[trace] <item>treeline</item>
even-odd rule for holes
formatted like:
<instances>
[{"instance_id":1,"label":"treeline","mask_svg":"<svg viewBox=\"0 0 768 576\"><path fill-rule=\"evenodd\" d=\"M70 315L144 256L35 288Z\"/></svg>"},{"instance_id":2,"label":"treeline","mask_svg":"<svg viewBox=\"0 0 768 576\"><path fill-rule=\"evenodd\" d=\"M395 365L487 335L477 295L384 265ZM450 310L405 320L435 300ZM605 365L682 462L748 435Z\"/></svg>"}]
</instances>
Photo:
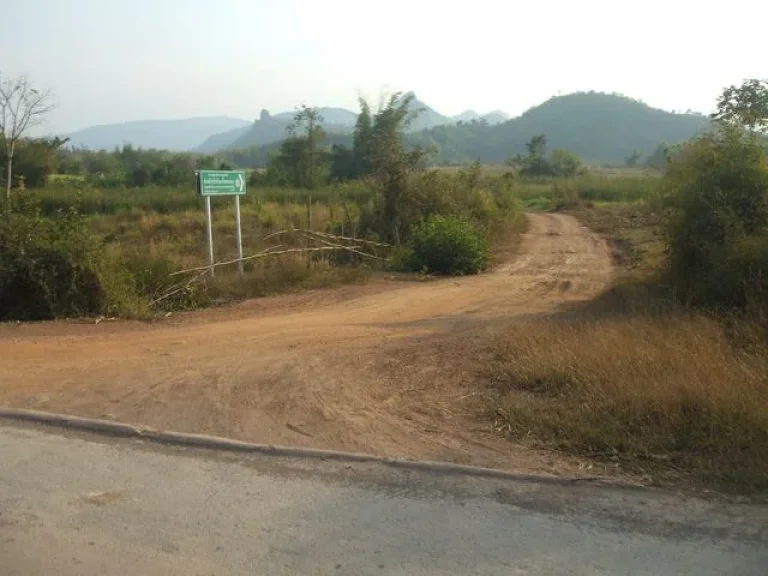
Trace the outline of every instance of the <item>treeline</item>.
<instances>
[{"instance_id":1,"label":"treeline","mask_svg":"<svg viewBox=\"0 0 768 576\"><path fill-rule=\"evenodd\" d=\"M403 133L419 112L412 107L413 95L396 95L380 110L374 114L366 100L360 100L360 111L350 142L346 139L330 138L323 126L324 119L318 109L304 106L295 116L293 124L288 128L288 137L280 143L279 147L270 157L265 171L253 173L253 182L302 188L314 188L327 182L359 179L371 176L375 170L380 169L385 149L391 151L396 142L404 152L407 148ZM409 158L420 161L426 160L430 150L416 147L408 150Z\"/></svg>"},{"instance_id":2,"label":"treeline","mask_svg":"<svg viewBox=\"0 0 768 576\"><path fill-rule=\"evenodd\" d=\"M202 169L232 169L231 165L214 156L172 152L161 150L146 150L126 145L121 148L110 151L96 151L60 149L57 155L57 173L81 177L88 182L103 188L141 187L150 185L161 186L171 186L194 185L194 171Z\"/></svg>"},{"instance_id":3,"label":"treeline","mask_svg":"<svg viewBox=\"0 0 768 576\"><path fill-rule=\"evenodd\" d=\"M386 107L373 114L369 105L364 99L359 102L361 108L350 144L336 141L327 142L328 136L323 127L323 118L318 109L305 107L297 113L289 130L289 136L270 157L265 172L253 172L252 183L279 186L286 186L310 189L330 182L370 178L377 168L376 160L380 154L380 148L390 132L388 127L391 122L399 123L404 130L418 115L418 110L411 106L410 95L400 99L393 99ZM507 159L506 164L517 174L530 177L573 177L583 173L585 169L582 160L573 153L563 149L548 150L547 135L541 134L533 137L526 143L527 155L516 155ZM403 146L414 160L422 165L434 160L435 147L414 146L408 142L408 137L404 135Z\"/></svg>"},{"instance_id":4,"label":"treeline","mask_svg":"<svg viewBox=\"0 0 768 576\"><path fill-rule=\"evenodd\" d=\"M233 165L216 156L173 152L161 150L135 148L129 144L111 151L96 151L67 148L68 139L56 138L26 138L18 142L14 156L14 174L12 184L14 188L37 188L45 186L54 175L77 182L84 182L100 188L132 188L148 186L194 186L194 171L202 169L232 169ZM0 140L0 165L6 164L5 149Z\"/></svg>"}]
</instances>

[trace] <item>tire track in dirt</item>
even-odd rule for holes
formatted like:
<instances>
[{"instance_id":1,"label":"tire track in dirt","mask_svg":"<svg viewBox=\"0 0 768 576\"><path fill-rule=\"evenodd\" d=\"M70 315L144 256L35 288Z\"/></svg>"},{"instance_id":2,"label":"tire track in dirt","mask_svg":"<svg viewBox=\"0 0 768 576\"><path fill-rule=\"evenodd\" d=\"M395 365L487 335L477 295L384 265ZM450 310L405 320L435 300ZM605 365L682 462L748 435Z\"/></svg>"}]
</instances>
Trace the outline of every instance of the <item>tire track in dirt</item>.
<instances>
[{"instance_id":1,"label":"tire track in dirt","mask_svg":"<svg viewBox=\"0 0 768 576\"><path fill-rule=\"evenodd\" d=\"M104 417L166 429L222 435L250 441L368 452L384 455L459 462L530 471L551 471L572 465L498 439L476 415L477 377L469 341L492 326L557 310L562 304L588 300L605 288L611 276L610 254L604 241L579 225L575 218L560 214L533 214L516 258L480 276L424 282L381 281L368 285L256 300L227 308L190 313L159 323L126 322L21 324L0 326L0 404L94 417Z\"/></svg>"}]
</instances>

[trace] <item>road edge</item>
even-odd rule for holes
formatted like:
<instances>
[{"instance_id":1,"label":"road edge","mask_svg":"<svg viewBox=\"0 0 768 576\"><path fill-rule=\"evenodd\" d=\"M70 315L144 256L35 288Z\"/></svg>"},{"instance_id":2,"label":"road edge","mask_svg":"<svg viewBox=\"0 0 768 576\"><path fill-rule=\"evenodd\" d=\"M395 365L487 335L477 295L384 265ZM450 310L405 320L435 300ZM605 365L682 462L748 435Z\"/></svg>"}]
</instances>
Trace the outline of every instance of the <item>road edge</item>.
<instances>
[{"instance_id":1,"label":"road edge","mask_svg":"<svg viewBox=\"0 0 768 576\"><path fill-rule=\"evenodd\" d=\"M270 457L281 457L343 462L374 463L398 469L434 473L442 475L458 475L500 479L523 482L558 485L588 484L598 486L637 490L647 490L651 487L622 480L590 476L560 476L522 473L444 462L411 460L332 450L294 447L253 443L207 435L159 430L145 426L25 409L0 408L0 423L17 422L120 438L143 440L155 444L243 454L254 454Z\"/></svg>"}]
</instances>

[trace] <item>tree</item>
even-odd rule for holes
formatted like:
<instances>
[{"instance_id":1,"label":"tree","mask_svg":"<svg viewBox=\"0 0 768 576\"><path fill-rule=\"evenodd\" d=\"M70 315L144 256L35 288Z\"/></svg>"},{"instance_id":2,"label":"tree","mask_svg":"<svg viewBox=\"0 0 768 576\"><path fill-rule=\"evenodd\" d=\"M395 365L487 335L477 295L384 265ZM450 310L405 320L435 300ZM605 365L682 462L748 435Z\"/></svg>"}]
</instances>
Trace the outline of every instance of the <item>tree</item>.
<instances>
[{"instance_id":1,"label":"tree","mask_svg":"<svg viewBox=\"0 0 768 576\"><path fill-rule=\"evenodd\" d=\"M407 198L411 177L420 168L427 151L417 146L409 150L406 146L404 132L420 111L411 109L414 98L413 94L395 93L378 111L374 116L371 130L370 145L371 178L379 193L379 203L378 226L380 235L387 241L399 244L413 223L402 221L403 203Z\"/></svg>"},{"instance_id":2,"label":"tree","mask_svg":"<svg viewBox=\"0 0 768 576\"><path fill-rule=\"evenodd\" d=\"M552 175L552 170L546 156L547 150L547 138L543 133L532 137L526 144L528 152L528 157L519 159L520 171L523 175L534 176L547 176Z\"/></svg>"},{"instance_id":3,"label":"tree","mask_svg":"<svg viewBox=\"0 0 768 576\"><path fill-rule=\"evenodd\" d=\"M525 144L529 154L529 158L538 159L542 159L546 156L547 142L546 135L540 134L533 137Z\"/></svg>"},{"instance_id":4,"label":"tree","mask_svg":"<svg viewBox=\"0 0 768 576\"><path fill-rule=\"evenodd\" d=\"M654 168L661 171L665 170L670 159L670 148L664 143L660 143L652 153L647 158L645 164L649 167Z\"/></svg>"},{"instance_id":5,"label":"tree","mask_svg":"<svg viewBox=\"0 0 768 576\"><path fill-rule=\"evenodd\" d=\"M354 151L343 145L333 144L330 155L330 174L331 180L350 180L360 176L359 168Z\"/></svg>"},{"instance_id":6,"label":"tree","mask_svg":"<svg viewBox=\"0 0 768 576\"><path fill-rule=\"evenodd\" d=\"M641 157L642 159L642 155L638 150L633 150L633 151L630 155L626 157L624 162L626 167L635 167L639 164Z\"/></svg>"},{"instance_id":7,"label":"tree","mask_svg":"<svg viewBox=\"0 0 768 576\"><path fill-rule=\"evenodd\" d=\"M525 176L548 176L571 177L581 174L584 170L581 160L573 153L563 149L555 149L547 156L547 140L544 133L531 138L526 144L529 154L525 157L520 155L510 158L505 162Z\"/></svg>"},{"instance_id":8,"label":"tree","mask_svg":"<svg viewBox=\"0 0 768 576\"><path fill-rule=\"evenodd\" d=\"M740 86L732 85L724 90L717 103L717 111L711 116L716 120L726 124L740 126L752 132L762 132L768 129L768 79L748 79Z\"/></svg>"},{"instance_id":9,"label":"tree","mask_svg":"<svg viewBox=\"0 0 768 576\"><path fill-rule=\"evenodd\" d=\"M43 118L53 109L52 94L46 90L40 91L24 76L17 78L0 76L0 134L5 145L6 161L6 198L10 200L13 175L13 160L18 142L29 128L42 122Z\"/></svg>"},{"instance_id":10,"label":"tree","mask_svg":"<svg viewBox=\"0 0 768 576\"><path fill-rule=\"evenodd\" d=\"M583 166L580 158L571 152L563 149L554 149L551 153L547 163L550 171L552 175L560 177L568 178L576 176L583 172Z\"/></svg>"},{"instance_id":11,"label":"tree","mask_svg":"<svg viewBox=\"0 0 768 576\"><path fill-rule=\"evenodd\" d=\"M299 173L299 186L314 189L318 180L317 172L318 156L325 134L322 124L324 120L318 108L303 106L294 116L294 122L287 128L300 148L306 148L306 165ZM303 132L302 136L296 136L299 130Z\"/></svg>"},{"instance_id":12,"label":"tree","mask_svg":"<svg viewBox=\"0 0 768 576\"><path fill-rule=\"evenodd\" d=\"M357 175L360 176L369 174L372 166L373 126L371 111L369 104L362 98L359 100L361 111L356 122L353 139L353 153Z\"/></svg>"},{"instance_id":13,"label":"tree","mask_svg":"<svg viewBox=\"0 0 768 576\"><path fill-rule=\"evenodd\" d=\"M672 201L673 213L668 230L670 278L679 296L688 303L718 307L743 306L758 304L768 305L768 159L764 148L755 135L738 126L726 124L719 126L684 145L670 158L663 184Z\"/></svg>"},{"instance_id":14,"label":"tree","mask_svg":"<svg viewBox=\"0 0 768 576\"><path fill-rule=\"evenodd\" d=\"M20 189L23 185L27 187L39 187L45 185L50 174L56 171L59 160L57 155L59 150L69 139L56 137L55 138L21 139L17 145L14 156L14 175ZM0 148L0 164L7 160L5 156L6 151Z\"/></svg>"}]
</instances>

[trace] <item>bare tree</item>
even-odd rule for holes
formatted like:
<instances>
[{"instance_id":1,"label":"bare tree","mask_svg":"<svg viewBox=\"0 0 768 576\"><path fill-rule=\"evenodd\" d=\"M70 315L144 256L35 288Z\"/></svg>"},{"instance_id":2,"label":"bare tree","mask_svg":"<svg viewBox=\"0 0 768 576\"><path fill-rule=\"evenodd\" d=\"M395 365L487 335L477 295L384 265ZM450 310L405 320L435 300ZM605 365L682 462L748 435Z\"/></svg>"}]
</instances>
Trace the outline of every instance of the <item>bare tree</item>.
<instances>
[{"instance_id":1,"label":"bare tree","mask_svg":"<svg viewBox=\"0 0 768 576\"><path fill-rule=\"evenodd\" d=\"M4 141L6 152L6 197L10 200L13 171L13 159L16 145L19 140L30 127L40 124L45 116L54 108L51 91L45 90L38 90L25 75L17 78L5 77L0 74L0 135Z\"/></svg>"}]
</instances>

